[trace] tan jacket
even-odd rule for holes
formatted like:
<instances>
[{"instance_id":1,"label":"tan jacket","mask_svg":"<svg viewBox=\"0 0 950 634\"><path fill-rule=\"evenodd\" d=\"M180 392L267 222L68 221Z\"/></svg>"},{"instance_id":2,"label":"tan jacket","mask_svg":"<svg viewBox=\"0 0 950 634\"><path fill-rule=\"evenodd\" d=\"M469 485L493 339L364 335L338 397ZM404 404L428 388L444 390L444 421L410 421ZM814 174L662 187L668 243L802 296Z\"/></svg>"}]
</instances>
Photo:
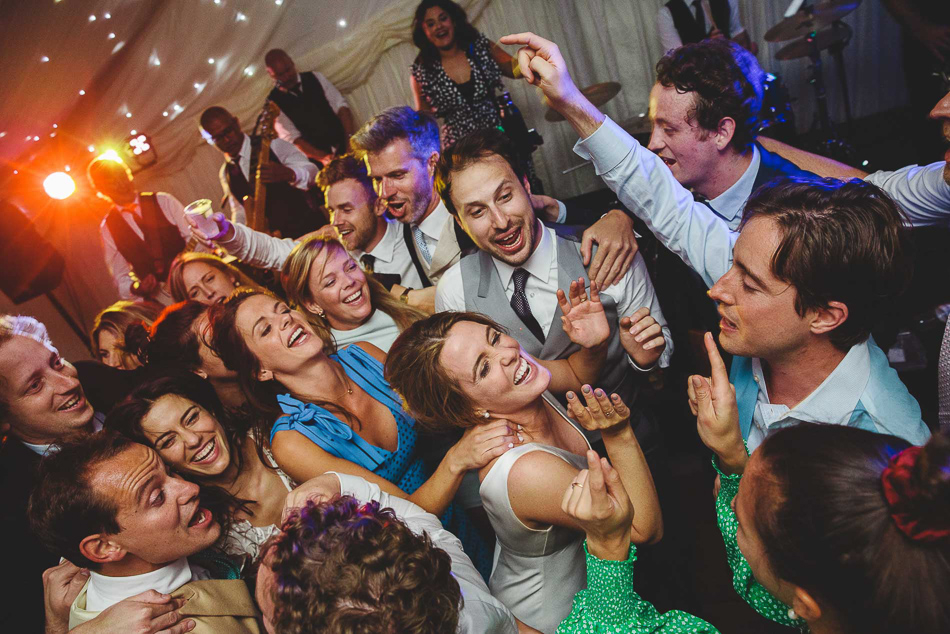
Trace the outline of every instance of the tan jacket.
<instances>
[{"instance_id":1,"label":"tan jacket","mask_svg":"<svg viewBox=\"0 0 950 634\"><path fill-rule=\"evenodd\" d=\"M204 580L190 582L171 594L176 598L183 597L187 601L180 610L183 618L193 619L196 623L193 634L261 634L263 630L260 621L260 614L244 582L240 580ZM85 610L88 581L70 607L69 629L94 619L100 613Z\"/></svg>"}]
</instances>

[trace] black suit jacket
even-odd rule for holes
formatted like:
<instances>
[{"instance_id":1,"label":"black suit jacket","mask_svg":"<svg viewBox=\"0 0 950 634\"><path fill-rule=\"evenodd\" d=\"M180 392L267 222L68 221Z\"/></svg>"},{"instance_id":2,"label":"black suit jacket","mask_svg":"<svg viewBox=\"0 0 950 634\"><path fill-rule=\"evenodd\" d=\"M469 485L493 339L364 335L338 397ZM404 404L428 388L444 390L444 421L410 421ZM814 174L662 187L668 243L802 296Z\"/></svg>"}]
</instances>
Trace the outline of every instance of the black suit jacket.
<instances>
[{"instance_id":1,"label":"black suit jacket","mask_svg":"<svg viewBox=\"0 0 950 634\"><path fill-rule=\"evenodd\" d=\"M760 187L774 179L780 177L793 177L818 178L815 174L809 171L803 170L793 163L777 154L771 153L759 144L755 143L760 153L760 165L753 186L753 193Z\"/></svg>"},{"instance_id":2,"label":"black suit jacket","mask_svg":"<svg viewBox=\"0 0 950 634\"><path fill-rule=\"evenodd\" d=\"M41 457L12 436L8 436L0 449L0 506L3 520L0 524L0 535L4 549L3 572L0 576L0 595L5 599L0 605L0 632L42 633L45 627L42 573L48 568L58 564L60 558L52 554L40 543L31 529L27 517L27 509L29 497L36 482L36 470Z\"/></svg>"}]
</instances>

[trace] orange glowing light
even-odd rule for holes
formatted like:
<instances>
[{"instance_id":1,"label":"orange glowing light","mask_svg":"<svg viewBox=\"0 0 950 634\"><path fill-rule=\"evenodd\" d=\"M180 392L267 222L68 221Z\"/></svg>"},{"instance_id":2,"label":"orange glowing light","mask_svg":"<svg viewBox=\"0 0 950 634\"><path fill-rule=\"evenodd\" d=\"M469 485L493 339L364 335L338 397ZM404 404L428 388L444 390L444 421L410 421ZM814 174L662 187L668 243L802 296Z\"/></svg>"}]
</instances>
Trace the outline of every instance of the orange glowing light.
<instances>
[{"instance_id":1,"label":"orange glowing light","mask_svg":"<svg viewBox=\"0 0 950 634\"><path fill-rule=\"evenodd\" d=\"M62 200L67 198L75 192L76 188L74 180L65 172L55 172L46 177L43 183L44 190L52 199Z\"/></svg>"}]
</instances>

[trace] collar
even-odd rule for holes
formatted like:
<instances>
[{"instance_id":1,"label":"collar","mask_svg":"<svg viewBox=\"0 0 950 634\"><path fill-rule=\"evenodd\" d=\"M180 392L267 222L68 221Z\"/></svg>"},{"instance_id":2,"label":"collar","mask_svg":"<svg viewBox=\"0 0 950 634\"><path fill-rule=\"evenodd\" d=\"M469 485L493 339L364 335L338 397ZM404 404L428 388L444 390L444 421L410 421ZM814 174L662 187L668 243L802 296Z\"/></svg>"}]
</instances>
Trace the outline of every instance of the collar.
<instances>
[{"instance_id":1,"label":"collar","mask_svg":"<svg viewBox=\"0 0 950 634\"><path fill-rule=\"evenodd\" d=\"M54 443L44 444L34 444L21 441L25 446L42 457L50 453L55 453L59 449L58 445ZM103 427L104 416L99 412L95 412L91 421L93 434L99 432Z\"/></svg>"},{"instance_id":2,"label":"collar","mask_svg":"<svg viewBox=\"0 0 950 634\"><path fill-rule=\"evenodd\" d=\"M248 134L244 134L244 140L241 148L239 152L239 158L244 159L249 157L250 149L250 138ZM230 163L235 158L227 154L225 155Z\"/></svg>"},{"instance_id":3,"label":"collar","mask_svg":"<svg viewBox=\"0 0 950 634\"><path fill-rule=\"evenodd\" d=\"M134 201L126 205L119 205L115 204L114 207L116 209L121 213L129 213L137 215L141 215L141 209L140 194L137 192Z\"/></svg>"},{"instance_id":4,"label":"collar","mask_svg":"<svg viewBox=\"0 0 950 634\"><path fill-rule=\"evenodd\" d=\"M452 220L451 215L448 211L443 201L439 198L439 203L433 211L417 225L426 236L436 241L440 240L446 221Z\"/></svg>"},{"instance_id":5,"label":"collar","mask_svg":"<svg viewBox=\"0 0 950 634\"><path fill-rule=\"evenodd\" d=\"M398 242L402 240L402 234L401 223L387 218L383 218L386 222L386 230L383 236L379 242L368 254L373 256L379 261L390 263L393 261L395 248Z\"/></svg>"},{"instance_id":6,"label":"collar","mask_svg":"<svg viewBox=\"0 0 950 634\"><path fill-rule=\"evenodd\" d=\"M798 421L827 423L832 424L845 424L850 420L870 378L870 354L867 340L852 347L838 365L812 393L791 409L784 406L770 405L768 409L774 413L769 425L782 419L792 418ZM760 391L768 402L768 395L760 359L752 358L753 376ZM782 407L784 411L776 411Z\"/></svg>"},{"instance_id":7,"label":"collar","mask_svg":"<svg viewBox=\"0 0 950 634\"><path fill-rule=\"evenodd\" d=\"M109 577L91 570L87 586L85 610L99 612L123 600L148 590L154 590L163 594L169 594L198 577L193 572L185 556L157 570L145 574L123 577Z\"/></svg>"},{"instance_id":8,"label":"collar","mask_svg":"<svg viewBox=\"0 0 950 634\"><path fill-rule=\"evenodd\" d=\"M302 91L302 78L300 73L298 72L296 76L297 81L293 88ZM275 82L277 88L281 91L290 94L292 89L288 87L285 87Z\"/></svg>"},{"instance_id":9,"label":"collar","mask_svg":"<svg viewBox=\"0 0 950 634\"><path fill-rule=\"evenodd\" d=\"M731 223L743 212L746 202L752 193L753 187L761 162L761 156L757 146L754 142L752 146L753 152L752 160L743 175L731 186L716 198L709 200L710 205L716 213Z\"/></svg>"},{"instance_id":10,"label":"collar","mask_svg":"<svg viewBox=\"0 0 950 634\"><path fill-rule=\"evenodd\" d=\"M515 267L494 257L492 259L501 280L503 287L507 288L510 283L513 272L518 268L523 268L532 275L546 284L550 284L553 261L556 255L554 231L544 226L538 219L536 222L540 225L541 237L538 245L522 266Z\"/></svg>"}]
</instances>

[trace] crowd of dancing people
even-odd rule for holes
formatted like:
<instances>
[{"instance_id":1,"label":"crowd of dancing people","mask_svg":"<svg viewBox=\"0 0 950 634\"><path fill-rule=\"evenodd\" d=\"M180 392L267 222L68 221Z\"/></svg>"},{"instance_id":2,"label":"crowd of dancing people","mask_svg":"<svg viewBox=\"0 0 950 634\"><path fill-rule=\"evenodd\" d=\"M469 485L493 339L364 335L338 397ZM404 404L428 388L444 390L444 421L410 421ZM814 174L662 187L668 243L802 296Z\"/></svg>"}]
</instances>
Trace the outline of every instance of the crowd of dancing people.
<instances>
[{"instance_id":1,"label":"crowd of dancing people","mask_svg":"<svg viewBox=\"0 0 950 634\"><path fill-rule=\"evenodd\" d=\"M519 48L513 57L476 30L453 1L425 0L416 11L414 41L420 50L410 74L416 105L387 108L358 128L344 99L321 74L301 73L279 48L266 56L281 114L267 165L252 166L256 143L225 108L209 108L201 117L202 132L227 156L220 174L226 200L210 231L189 225L172 195L140 193L122 162L97 158L89 167L90 182L115 208L103 222L103 242L122 299L97 315L89 337L95 361L65 360L40 321L27 315L0 315L0 425L6 438L0 458L11 632L551 633L683 633L719 631L682 602L677 580L690 565L675 542L683 534L662 417L651 404L651 375L668 366L675 347L694 346L700 361L681 392L716 474L712 499L735 593L760 615L784 627L823 634L950 632L950 439L927 421L871 333L912 280L910 227L950 224L950 171L945 161L849 179L845 166L802 153L774 154L755 140L762 71L747 50L721 37L671 49L659 62L650 101L655 130L646 148L589 102L573 81L557 45L533 33L506 35L500 43ZM591 163L622 205L603 214L532 192L522 154L500 128L493 94L502 76L534 85L579 135L573 151ZM682 262L675 288L656 288L634 233L634 219ZM683 315L667 320L660 301L686 294L715 318L700 341L684 337ZM243 197L255 178L268 183L269 232L250 227ZM950 93L933 110L950 138Z\"/></svg>"}]
</instances>

